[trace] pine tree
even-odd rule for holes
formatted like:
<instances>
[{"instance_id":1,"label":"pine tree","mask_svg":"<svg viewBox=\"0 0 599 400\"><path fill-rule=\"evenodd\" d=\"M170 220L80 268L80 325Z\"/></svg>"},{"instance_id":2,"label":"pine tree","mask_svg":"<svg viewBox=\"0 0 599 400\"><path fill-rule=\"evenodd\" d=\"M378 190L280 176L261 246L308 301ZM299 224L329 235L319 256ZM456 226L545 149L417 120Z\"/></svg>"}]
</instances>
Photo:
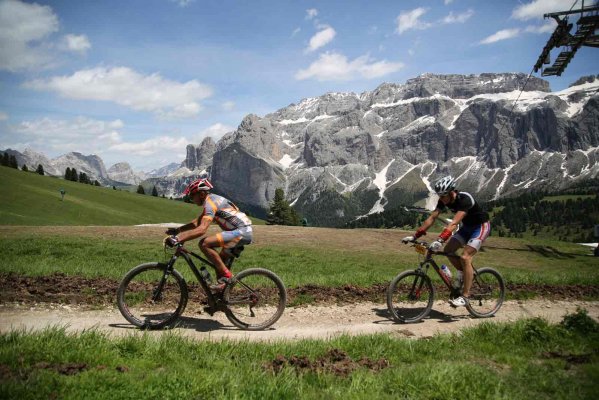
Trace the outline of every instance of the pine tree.
<instances>
[{"instance_id":1,"label":"pine tree","mask_svg":"<svg viewBox=\"0 0 599 400\"><path fill-rule=\"evenodd\" d=\"M267 224L272 225L300 225L300 218L296 211L289 204L285 199L283 189L277 188L275 192L275 196L271 205L267 220Z\"/></svg>"},{"instance_id":2,"label":"pine tree","mask_svg":"<svg viewBox=\"0 0 599 400\"><path fill-rule=\"evenodd\" d=\"M82 172L80 172L78 177L78 181L81 183L88 184L90 182L88 177L86 173Z\"/></svg>"},{"instance_id":3,"label":"pine tree","mask_svg":"<svg viewBox=\"0 0 599 400\"><path fill-rule=\"evenodd\" d=\"M29 171L27 165L25 164L24 163L21 169L23 171L27 172Z\"/></svg>"},{"instance_id":4,"label":"pine tree","mask_svg":"<svg viewBox=\"0 0 599 400\"><path fill-rule=\"evenodd\" d=\"M93 184L94 186L98 186L98 187L102 185L97 181L99 180L94 180Z\"/></svg>"},{"instance_id":5,"label":"pine tree","mask_svg":"<svg viewBox=\"0 0 599 400\"><path fill-rule=\"evenodd\" d=\"M4 166L9 166L9 163L10 159L8 153L4 152L1 159L1 165Z\"/></svg>"},{"instance_id":6,"label":"pine tree","mask_svg":"<svg viewBox=\"0 0 599 400\"><path fill-rule=\"evenodd\" d=\"M65 173L64 176L65 180L71 180L71 171L70 167L67 167L66 171L65 169Z\"/></svg>"},{"instance_id":7,"label":"pine tree","mask_svg":"<svg viewBox=\"0 0 599 400\"><path fill-rule=\"evenodd\" d=\"M142 185L138 185L137 192L139 194L145 194L145 191Z\"/></svg>"},{"instance_id":8,"label":"pine tree","mask_svg":"<svg viewBox=\"0 0 599 400\"><path fill-rule=\"evenodd\" d=\"M43 166L40 164L38 164L38 166L36 170L36 174L37 173L41 175L44 175L45 174L44 171Z\"/></svg>"},{"instance_id":9,"label":"pine tree","mask_svg":"<svg viewBox=\"0 0 599 400\"><path fill-rule=\"evenodd\" d=\"M158 197L158 193L155 185L152 190L152 194L151 195L155 197Z\"/></svg>"}]
</instances>

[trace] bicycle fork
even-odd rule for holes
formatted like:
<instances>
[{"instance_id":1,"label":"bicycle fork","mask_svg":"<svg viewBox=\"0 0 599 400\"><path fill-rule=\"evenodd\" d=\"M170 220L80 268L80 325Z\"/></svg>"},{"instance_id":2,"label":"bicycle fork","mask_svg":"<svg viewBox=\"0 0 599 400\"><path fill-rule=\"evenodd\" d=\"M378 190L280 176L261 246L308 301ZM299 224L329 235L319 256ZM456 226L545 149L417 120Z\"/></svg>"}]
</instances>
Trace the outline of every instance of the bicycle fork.
<instances>
[{"instance_id":1,"label":"bicycle fork","mask_svg":"<svg viewBox=\"0 0 599 400\"><path fill-rule=\"evenodd\" d=\"M157 287L153 290L152 297L152 301L155 302L162 300L162 292L166 282L173 269L174 263L178 257L173 256L167 265L165 269L161 279L159 282Z\"/></svg>"}]
</instances>

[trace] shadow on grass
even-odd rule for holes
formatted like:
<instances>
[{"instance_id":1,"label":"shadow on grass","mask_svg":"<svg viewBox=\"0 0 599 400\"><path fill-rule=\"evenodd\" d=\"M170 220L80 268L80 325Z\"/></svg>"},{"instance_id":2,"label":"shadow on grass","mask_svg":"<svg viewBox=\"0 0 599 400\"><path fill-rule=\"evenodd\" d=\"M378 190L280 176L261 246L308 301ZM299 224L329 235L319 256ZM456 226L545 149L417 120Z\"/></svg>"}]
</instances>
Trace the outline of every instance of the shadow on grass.
<instances>
[{"instance_id":1,"label":"shadow on grass","mask_svg":"<svg viewBox=\"0 0 599 400\"><path fill-rule=\"evenodd\" d=\"M566 259L572 259L578 257L584 257L588 256L587 254L573 253L566 253L559 250L551 246L547 246L526 244L524 248L516 248L493 246L486 246L481 249L482 252L490 250L504 250L536 253L542 256L547 258ZM591 256L593 254L588 254Z\"/></svg>"}]
</instances>

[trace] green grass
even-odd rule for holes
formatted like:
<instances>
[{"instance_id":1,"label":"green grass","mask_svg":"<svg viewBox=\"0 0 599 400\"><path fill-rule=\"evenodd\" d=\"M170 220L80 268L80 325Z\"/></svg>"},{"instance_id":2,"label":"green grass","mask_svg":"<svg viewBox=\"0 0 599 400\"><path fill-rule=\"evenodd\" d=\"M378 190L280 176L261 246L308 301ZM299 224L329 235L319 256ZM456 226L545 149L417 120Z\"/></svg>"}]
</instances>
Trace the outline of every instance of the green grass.
<instances>
[{"instance_id":1,"label":"green grass","mask_svg":"<svg viewBox=\"0 0 599 400\"><path fill-rule=\"evenodd\" d=\"M107 188L66 181L62 179L25 172L6 167L0 167L0 225L129 225L171 222L186 223L197 217L201 210L195 205L183 202ZM67 193L62 202L59 191L62 187ZM252 218L255 223L263 225L263 221Z\"/></svg>"},{"instance_id":2,"label":"green grass","mask_svg":"<svg viewBox=\"0 0 599 400\"><path fill-rule=\"evenodd\" d=\"M419 399L594 399L599 388L599 334L597 324L584 315L583 323L552 325L541 319L523 320L508 324L485 323L456 335L439 335L423 340L396 339L386 335L342 337L327 341L307 340L291 342L259 343L222 341L218 342L198 342L173 334L157 336L142 334L113 339L95 330L73 334L57 327L34 333L13 332L0 335L0 365L3 373L0 398L34 399L39 398L132 399L140 398L181 399L193 398L306 399L396 399L400 398ZM389 366L375 372L361 366L346 375L337 375L325 368L315 371L296 368L288 364L276 373L266 366L276 358L307 357L311 362L325 356L332 349L343 351L354 361L367 357L372 360L386 359ZM72 375L61 374L56 369L71 363L80 364L81 371Z\"/></svg>"},{"instance_id":3,"label":"green grass","mask_svg":"<svg viewBox=\"0 0 599 400\"><path fill-rule=\"evenodd\" d=\"M119 279L132 267L145 262L165 260L167 256L164 252L159 239L144 237L118 239L118 231L115 237L41 234L21 233L17 230L9 233L5 232L0 236L0 252L3 261L0 265L0 273L11 272L26 275L45 275L58 272L89 277L99 276ZM395 249L368 248L332 249L325 246L306 245L300 246L289 240L289 243L254 245L249 246L234 266L234 271L257 266L271 269L280 276L288 287L312 284L327 286L342 286L348 284L363 286L388 282L401 271L415 268L418 263L417 254L408 246L399 246ZM499 238L488 246L485 251L476 256L475 265L493 267L500 271L508 283L583 284L599 284L599 271L596 258L590 256L588 248L567 243L550 241L524 241L520 239ZM175 264L188 280L193 278L189 270L182 260ZM187 247L199 253L195 244L190 243ZM353 231L341 231L340 235L351 235ZM439 257L439 263L448 261ZM432 271L431 276L438 278Z\"/></svg>"}]
</instances>

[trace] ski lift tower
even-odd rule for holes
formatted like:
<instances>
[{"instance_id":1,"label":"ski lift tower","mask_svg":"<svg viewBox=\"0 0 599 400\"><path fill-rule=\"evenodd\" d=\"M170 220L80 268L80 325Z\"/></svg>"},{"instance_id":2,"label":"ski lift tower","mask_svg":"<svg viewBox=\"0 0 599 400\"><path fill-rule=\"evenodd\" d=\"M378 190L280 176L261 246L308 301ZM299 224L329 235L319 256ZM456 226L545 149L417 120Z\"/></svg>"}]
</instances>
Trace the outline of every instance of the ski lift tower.
<instances>
[{"instance_id":1,"label":"ski lift tower","mask_svg":"<svg viewBox=\"0 0 599 400\"><path fill-rule=\"evenodd\" d=\"M586 46L599 48L599 35L594 34L599 27L599 7L595 4L585 7L583 1L580 9L544 14L544 18L553 18L557 22L557 26L555 30L544 47L534 67L535 74L540 68L543 76L560 76L572 59L580 47ZM543 68L543 65L550 64L550 53L552 49L559 47L566 47L559 54L551 66ZM576 15L579 14L579 18L576 23L577 29L574 34L569 33L575 25L569 21L570 16Z\"/></svg>"}]
</instances>

